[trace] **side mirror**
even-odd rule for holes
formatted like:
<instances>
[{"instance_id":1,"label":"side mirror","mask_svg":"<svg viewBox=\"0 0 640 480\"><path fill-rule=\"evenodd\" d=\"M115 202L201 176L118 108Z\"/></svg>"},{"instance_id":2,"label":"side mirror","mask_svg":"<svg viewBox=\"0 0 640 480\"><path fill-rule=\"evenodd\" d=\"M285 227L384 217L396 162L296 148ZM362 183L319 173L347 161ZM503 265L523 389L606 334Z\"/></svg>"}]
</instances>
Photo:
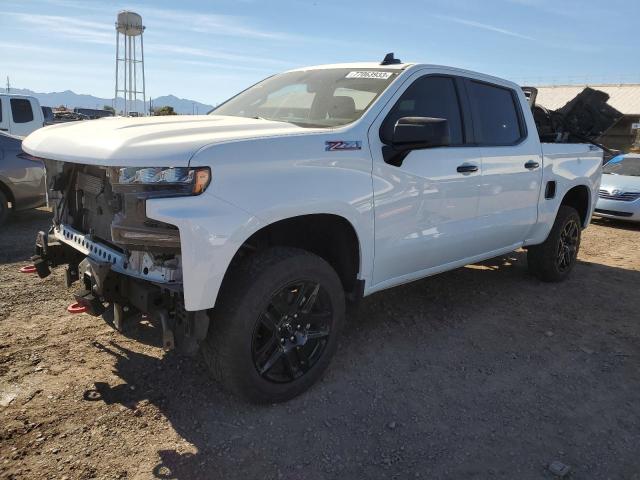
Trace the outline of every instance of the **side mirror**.
<instances>
[{"instance_id":1,"label":"side mirror","mask_svg":"<svg viewBox=\"0 0 640 480\"><path fill-rule=\"evenodd\" d=\"M408 153L413 150L445 146L450 145L450 131L447 119L426 117L403 117L398 120L395 125L390 145L383 147L383 154L386 162L399 167Z\"/></svg>"},{"instance_id":2,"label":"side mirror","mask_svg":"<svg viewBox=\"0 0 640 480\"><path fill-rule=\"evenodd\" d=\"M410 150L434 147L446 146L450 144L450 134L448 120L442 118L420 117L403 117L398 120L395 126L392 139L392 144L397 150L402 149L410 149Z\"/></svg>"}]
</instances>

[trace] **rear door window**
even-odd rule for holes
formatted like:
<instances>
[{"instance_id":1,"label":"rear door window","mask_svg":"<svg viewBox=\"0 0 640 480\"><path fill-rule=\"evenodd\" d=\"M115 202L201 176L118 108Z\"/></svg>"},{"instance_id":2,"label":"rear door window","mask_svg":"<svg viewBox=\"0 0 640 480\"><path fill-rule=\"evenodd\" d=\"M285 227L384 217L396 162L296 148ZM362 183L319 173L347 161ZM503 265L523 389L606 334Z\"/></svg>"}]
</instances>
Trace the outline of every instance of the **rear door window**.
<instances>
[{"instance_id":1,"label":"rear door window","mask_svg":"<svg viewBox=\"0 0 640 480\"><path fill-rule=\"evenodd\" d=\"M30 101L27 99L18 99L12 98L10 102L12 114L13 122L17 124L20 123L28 123L34 120L34 116Z\"/></svg>"},{"instance_id":2,"label":"rear door window","mask_svg":"<svg viewBox=\"0 0 640 480\"><path fill-rule=\"evenodd\" d=\"M515 95L511 89L472 80L468 82L471 107L474 115L474 125L476 132L476 140L481 145L511 145L516 143L524 137L524 130L519 109Z\"/></svg>"},{"instance_id":3,"label":"rear door window","mask_svg":"<svg viewBox=\"0 0 640 480\"><path fill-rule=\"evenodd\" d=\"M458 95L454 79L450 77L428 75L417 79L406 90L394 106L383 123L380 132L381 141L386 144L390 144L395 125L400 118L407 117L424 117L443 118L448 120L450 132L451 146L464 144L463 131L463 124Z\"/></svg>"}]
</instances>

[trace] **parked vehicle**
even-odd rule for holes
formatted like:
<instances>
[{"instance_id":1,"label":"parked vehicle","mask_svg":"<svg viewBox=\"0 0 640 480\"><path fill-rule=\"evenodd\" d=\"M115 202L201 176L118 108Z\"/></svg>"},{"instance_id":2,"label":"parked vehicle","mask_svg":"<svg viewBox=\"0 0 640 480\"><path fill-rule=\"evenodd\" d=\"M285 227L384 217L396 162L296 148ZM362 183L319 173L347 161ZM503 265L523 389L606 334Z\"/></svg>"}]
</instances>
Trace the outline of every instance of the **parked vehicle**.
<instances>
[{"instance_id":1,"label":"parked vehicle","mask_svg":"<svg viewBox=\"0 0 640 480\"><path fill-rule=\"evenodd\" d=\"M53 124L55 120L54 114L52 108L47 106L43 106L41 107L43 114L44 122L45 126Z\"/></svg>"},{"instance_id":2,"label":"parked vehicle","mask_svg":"<svg viewBox=\"0 0 640 480\"><path fill-rule=\"evenodd\" d=\"M23 153L21 147L22 139L0 132L0 227L5 223L11 212L35 208L45 205L45 175L43 163L39 160L31 158Z\"/></svg>"},{"instance_id":3,"label":"parked vehicle","mask_svg":"<svg viewBox=\"0 0 640 480\"><path fill-rule=\"evenodd\" d=\"M6 94L0 94L0 130L16 136L23 137L44 126L45 121L41 107L38 100L34 97L22 95Z\"/></svg>"},{"instance_id":4,"label":"parked vehicle","mask_svg":"<svg viewBox=\"0 0 640 480\"><path fill-rule=\"evenodd\" d=\"M112 110L99 109L81 108L77 107L72 111L75 113L80 114L90 119L96 119L115 116L115 114Z\"/></svg>"},{"instance_id":5,"label":"parked vehicle","mask_svg":"<svg viewBox=\"0 0 640 480\"><path fill-rule=\"evenodd\" d=\"M615 157L606 164L603 169L602 181L595 210L595 215L603 217L636 222L640 221L640 154L626 154Z\"/></svg>"},{"instance_id":6,"label":"parked vehicle","mask_svg":"<svg viewBox=\"0 0 640 480\"><path fill-rule=\"evenodd\" d=\"M289 399L310 387L328 366L345 320L345 303L388 288L523 248L528 249L529 268L540 280L562 281L575 266L582 230L589 224L601 176L602 150L589 144L541 144L524 92L513 82L451 67L401 63L389 54L382 63L361 63L308 67L272 76L223 103L206 116L130 118L65 125L33 133L25 142L25 151L46 160L51 197L58 205L51 230L38 233L36 267L43 278L52 266L65 265L69 285L79 280L78 302L97 316L111 303L116 325L135 312L146 312L163 326L163 346L195 351L199 344L212 373L229 389L255 402L275 402Z\"/></svg>"}]
</instances>

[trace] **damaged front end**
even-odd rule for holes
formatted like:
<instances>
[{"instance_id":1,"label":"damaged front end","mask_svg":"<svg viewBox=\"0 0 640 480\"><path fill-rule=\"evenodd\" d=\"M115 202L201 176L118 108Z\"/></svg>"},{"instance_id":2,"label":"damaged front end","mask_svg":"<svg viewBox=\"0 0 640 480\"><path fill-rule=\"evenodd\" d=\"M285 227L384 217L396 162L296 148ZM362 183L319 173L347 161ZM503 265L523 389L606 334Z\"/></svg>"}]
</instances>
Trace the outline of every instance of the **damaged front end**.
<instances>
[{"instance_id":1,"label":"damaged front end","mask_svg":"<svg viewBox=\"0 0 640 480\"><path fill-rule=\"evenodd\" d=\"M163 348L170 349L177 347L186 353L195 353L208 328L208 316L206 311L185 311L182 281L181 246L179 230L176 226L150 219L146 215L146 203L149 199L198 195L206 189L210 180L209 168L128 168L108 167L44 160L46 166L48 203L54 209L53 223L48 232L39 232L36 241L36 253L33 259L38 275L43 278L50 274L50 268L64 265L67 286L80 283L74 298L92 315L101 315L112 308L114 325L121 330L126 319L146 314L161 324L163 331Z\"/></svg>"}]
</instances>

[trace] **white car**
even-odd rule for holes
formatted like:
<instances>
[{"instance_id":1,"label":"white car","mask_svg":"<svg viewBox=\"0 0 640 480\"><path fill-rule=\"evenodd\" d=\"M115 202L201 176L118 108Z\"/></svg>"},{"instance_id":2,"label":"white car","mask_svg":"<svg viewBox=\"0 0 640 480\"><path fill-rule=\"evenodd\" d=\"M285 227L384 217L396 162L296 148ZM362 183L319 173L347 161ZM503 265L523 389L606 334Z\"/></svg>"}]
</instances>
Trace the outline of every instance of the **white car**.
<instances>
[{"instance_id":1,"label":"white car","mask_svg":"<svg viewBox=\"0 0 640 480\"><path fill-rule=\"evenodd\" d=\"M381 290L526 247L531 269L542 281L560 281L568 275L576 261L581 232L590 222L601 176L602 150L587 144L541 144L527 100L518 86L503 79L449 67L403 63L388 57L381 63L357 63L301 68L270 77L225 102L208 115L114 119L54 126L30 135L23 144L27 153L46 160L50 198L58 204L52 228L38 235L36 265L41 276L47 276L50 266L67 265L68 284L79 281L78 301L96 315L112 303L117 326L130 312L146 312L163 325L163 345L193 351L200 345L213 373L226 387L255 402L285 401L307 389L323 373L336 349L339 332L345 320L345 304Z\"/></svg>"},{"instance_id":2,"label":"white car","mask_svg":"<svg viewBox=\"0 0 640 480\"><path fill-rule=\"evenodd\" d=\"M24 137L45 125L45 120L43 112L39 102L35 97L15 94L0 94L0 131L6 132L12 135L20 137Z\"/></svg>"},{"instance_id":3,"label":"white car","mask_svg":"<svg viewBox=\"0 0 640 480\"><path fill-rule=\"evenodd\" d=\"M595 215L602 217L627 221L640 222L640 154L625 154L612 158L603 168L602 183L599 192L599 197L596 204Z\"/></svg>"}]
</instances>

